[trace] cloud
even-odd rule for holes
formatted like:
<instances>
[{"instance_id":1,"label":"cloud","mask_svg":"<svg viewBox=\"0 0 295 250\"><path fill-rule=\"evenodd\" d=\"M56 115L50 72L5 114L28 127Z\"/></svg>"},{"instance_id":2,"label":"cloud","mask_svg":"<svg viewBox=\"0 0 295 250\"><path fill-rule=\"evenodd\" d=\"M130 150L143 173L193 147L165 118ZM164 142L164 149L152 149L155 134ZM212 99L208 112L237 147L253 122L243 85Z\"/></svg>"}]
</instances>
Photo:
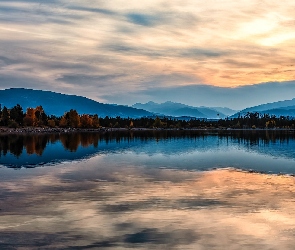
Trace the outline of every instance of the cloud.
<instances>
[{"instance_id":1,"label":"cloud","mask_svg":"<svg viewBox=\"0 0 295 250\"><path fill-rule=\"evenodd\" d=\"M123 74L107 75L84 75L80 74L76 75L70 74L72 75L65 75L55 80L69 83L75 85L80 85L86 83L87 83L88 87L90 85L97 85L93 87L95 87L98 88L107 86L109 82L119 78L127 76Z\"/></svg>"},{"instance_id":2,"label":"cloud","mask_svg":"<svg viewBox=\"0 0 295 250\"><path fill-rule=\"evenodd\" d=\"M67 9L72 10L82 11L89 12L98 13L108 15L115 16L119 14L114 11L108 10L109 9L95 8L91 8L83 6L67 6Z\"/></svg>"},{"instance_id":3,"label":"cloud","mask_svg":"<svg viewBox=\"0 0 295 250\"><path fill-rule=\"evenodd\" d=\"M17 63L17 61L10 58L4 56L0 56L0 61L2 61L5 65L9 65Z\"/></svg>"},{"instance_id":4,"label":"cloud","mask_svg":"<svg viewBox=\"0 0 295 250\"><path fill-rule=\"evenodd\" d=\"M234 88L219 87L206 85L190 85L184 86L162 87L158 88L154 86L143 91L136 91L132 93L123 93L120 98L124 102L129 104L133 101L142 103L150 101L161 102L169 101L173 100L173 101L195 106L206 106L213 107L217 106L222 107L228 107L234 109L243 109L247 107L258 105L262 103L267 103L289 99L293 99L295 91L295 81L285 82L286 83L274 82L246 86L242 86ZM114 102L116 97L111 95L106 95L102 97L110 102Z\"/></svg>"},{"instance_id":5,"label":"cloud","mask_svg":"<svg viewBox=\"0 0 295 250\"><path fill-rule=\"evenodd\" d=\"M147 26L152 26L156 25L157 21L157 19L161 19L160 18L152 15L148 15L136 13L131 13L127 15L127 17L129 20L131 22L138 25Z\"/></svg>"},{"instance_id":6,"label":"cloud","mask_svg":"<svg viewBox=\"0 0 295 250\"><path fill-rule=\"evenodd\" d=\"M287 0L284 5L272 0L263 5L254 0L245 2L187 1L158 1L152 0L147 2L129 1L127 5L123 0L105 1L87 1L77 0L69 2L61 0L48 1L42 0L14 0L0 2L0 48L0 76L9 78L13 86L25 87L40 86L50 90L57 90L64 93L79 94L101 101L114 101L131 104L140 100L139 96L145 100L149 98L158 101L169 98L173 101L181 100L187 103L202 103L206 105L208 97L212 93L218 97L210 102L231 106L237 105L230 93L235 93L230 88L266 82L286 82L294 80L295 52L292 48L294 41L294 2ZM286 99L290 97L290 92L273 94L279 89L272 85L267 85L270 89L267 99L263 94L262 101L281 98ZM8 83L0 81L0 88L5 88ZM199 87L199 85L216 86L216 90L210 87ZM241 89L247 97L247 88ZM256 103L255 94L251 103ZM197 85L193 89L187 85ZM228 96L228 100L219 96ZM177 95L177 90L184 94ZM203 97L197 93L205 93Z\"/></svg>"}]
</instances>

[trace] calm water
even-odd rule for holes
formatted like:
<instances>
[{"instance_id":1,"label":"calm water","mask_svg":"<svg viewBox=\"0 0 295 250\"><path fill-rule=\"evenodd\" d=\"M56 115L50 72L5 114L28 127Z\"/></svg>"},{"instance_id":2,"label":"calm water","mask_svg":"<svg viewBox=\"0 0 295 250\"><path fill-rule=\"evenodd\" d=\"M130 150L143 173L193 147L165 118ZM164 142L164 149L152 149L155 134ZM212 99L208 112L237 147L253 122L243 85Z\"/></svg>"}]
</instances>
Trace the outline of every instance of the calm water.
<instances>
[{"instance_id":1,"label":"calm water","mask_svg":"<svg viewBox=\"0 0 295 250\"><path fill-rule=\"evenodd\" d=\"M27 136L14 135L0 136L0 249L120 249L131 248L156 249L293 249L295 241L295 213L293 208L295 203L295 178L289 175L295 175L295 135L290 133L275 131L264 132L206 133L178 131L180 132L144 132L100 135L92 133L39 135Z\"/></svg>"}]
</instances>

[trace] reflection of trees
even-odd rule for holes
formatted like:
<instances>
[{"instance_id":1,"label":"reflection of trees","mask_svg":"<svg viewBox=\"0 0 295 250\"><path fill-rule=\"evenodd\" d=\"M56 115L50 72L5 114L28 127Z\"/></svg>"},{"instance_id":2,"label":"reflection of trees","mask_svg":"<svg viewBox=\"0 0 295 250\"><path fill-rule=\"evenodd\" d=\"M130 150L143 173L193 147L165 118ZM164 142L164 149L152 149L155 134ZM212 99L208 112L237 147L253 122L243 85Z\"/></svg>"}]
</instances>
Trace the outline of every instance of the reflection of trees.
<instances>
[{"instance_id":1,"label":"reflection of trees","mask_svg":"<svg viewBox=\"0 0 295 250\"><path fill-rule=\"evenodd\" d=\"M65 149L69 150L73 152L75 152L78 148L80 144L83 147L90 147L88 146L93 145L96 147L98 146L98 142L100 137L99 134L93 133L74 133L70 134L64 134L60 135L60 140L62 143Z\"/></svg>"},{"instance_id":2,"label":"reflection of trees","mask_svg":"<svg viewBox=\"0 0 295 250\"><path fill-rule=\"evenodd\" d=\"M29 136L25 136L24 139L24 143L26 148L27 154L36 154L41 156L43 152L46 147L48 140L48 136L46 135L31 135Z\"/></svg>"},{"instance_id":3,"label":"reflection of trees","mask_svg":"<svg viewBox=\"0 0 295 250\"><path fill-rule=\"evenodd\" d=\"M23 148L23 138L19 136L15 135L8 135L10 136L5 136L0 138L0 155L6 155L8 151L12 153L14 155L18 157L22 154Z\"/></svg>"},{"instance_id":4,"label":"reflection of trees","mask_svg":"<svg viewBox=\"0 0 295 250\"><path fill-rule=\"evenodd\" d=\"M98 146L99 134L98 134L84 133L86 134L82 134L80 138L81 139L81 143L80 141L82 147L87 147L91 145L94 145L96 147Z\"/></svg>"},{"instance_id":5,"label":"reflection of trees","mask_svg":"<svg viewBox=\"0 0 295 250\"><path fill-rule=\"evenodd\" d=\"M10 144L10 152L16 156L18 157L22 154L23 148L23 137L17 136L16 135L14 139Z\"/></svg>"},{"instance_id":6,"label":"reflection of trees","mask_svg":"<svg viewBox=\"0 0 295 250\"><path fill-rule=\"evenodd\" d=\"M34 153L35 146L34 137L32 136L27 136L25 139L25 145L27 154L29 154L29 155Z\"/></svg>"},{"instance_id":7,"label":"reflection of trees","mask_svg":"<svg viewBox=\"0 0 295 250\"><path fill-rule=\"evenodd\" d=\"M7 136L5 137L1 137L0 144L0 155L4 154L3 155L5 156L7 154L9 146L8 144L8 140Z\"/></svg>"},{"instance_id":8,"label":"reflection of trees","mask_svg":"<svg viewBox=\"0 0 295 250\"><path fill-rule=\"evenodd\" d=\"M60 135L60 140L62 143L65 149L72 151L70 152L75 152L78 148L80 141L81 141L80 134L76 133L72 133L74 134L64 134Z\"/></svg>"},{"instance_id":9,"label":"reflection of trees","mask_svg":"<svg viewBox=\"0 0 295 250\"><path fill-rule=\"evenodd\" d=\"M0 156L5 155L9 152L17 157L19 157L23 152L24 147L28 155L36 154L41 156L43 153L48 143L54 144L56 142L61 141L64 148L73 152L77 151L80 144L83 147L88 147L91 145L98 148L98 142L100 139L100 135L93 133L74 133L70 134L49 134L45 135L41 134L27 135L4 135L0 136Z\"/></svg>"},{"instance_id":10,"label":"reflection of trees","mask_svg":"<svg viewBox=\"0 0 295 250\"><path fill-rule=\"evenodd\" d=\"M48 136L49 138L50 143L54 143L58 141L59 141L60 138L58 137L60 137L59 134L51 134Z\"/></svg>"},{"instance_id":11,"label":"reflection of trees","mask_svg":"<svg viewBox=\"0 0 295 250\"><path fill-rule=\"evenodd\" d=\"M47 144L48 138L44 136L38 136L36 140L35 151L37 155L42 155L43 152Z\"/></svg>"},{"instance_id":12,"label":"reflection of trees","mask_svg":"<svg viewBox=\"0 0 295 250\"><path fill-rule=\"evenodd\" d=\"M295 140L295 134L287 131L279 131L271 130L261 131L255 130L245 131L241 130L237 131L220 131L216 132L188 131L171 131L165 130L163 131L131 131L124 133L114 132L102 134L94 133L79 133L38 135L4 135L0 136L0 156L5 155L9 152L17 157L18 157L23 153L23 149L26 149L27 154L31 154L42 155L48 143L52 144L56 142L60 141L65 149L73 152L77 151L79 146L88 147L91 145L98 148L99 141L103 141L107 144L110 142L115 142L119 144L121 142L131 142L135 140L139 140L145 142L150 139L159 141L176 138L196 139L201 138L205 139L209 135L217 135L220 139L225 138L233 140L239 143L251 146L254 145L265 145L278 142L281 143L288 143L290 139Z\"/></svg>"},{"instance_id":13,"label":"reflection of trees","mask_svg":"<svg viewBox=\"0 0 295 250\"><path fill-rule=\"evenodd\" d=\"M48 141L48 137L44 135L32 135L28 136L18 135L6 135L0 137L0 155L6 155L8 151L9 152L17 157L19 157L23 152L23 148L26 148L27 154L33 154L42 155L43 152L46 146Z\"/></svg>"}]
</instances>

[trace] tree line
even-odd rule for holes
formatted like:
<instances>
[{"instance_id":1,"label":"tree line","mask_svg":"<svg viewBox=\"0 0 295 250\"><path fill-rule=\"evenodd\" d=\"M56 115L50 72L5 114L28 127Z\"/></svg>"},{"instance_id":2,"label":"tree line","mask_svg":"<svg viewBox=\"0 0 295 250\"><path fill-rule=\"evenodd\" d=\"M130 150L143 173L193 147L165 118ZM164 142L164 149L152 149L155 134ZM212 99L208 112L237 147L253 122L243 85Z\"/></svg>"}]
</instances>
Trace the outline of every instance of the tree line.
<instances>
[{"instance_id":1,"label":"tree line","mask_svg":"<svg viewBox=\"0 0 295 250\"><path fill-rule=\"evenodd\" d=\"M263 129L281 128L288 129L294 129L295 121L293 117L286 116L281 116L277 117L273 115L263 114L256 112L250 113L250 112L236 118L230 118L215 120L199 119L195 118L187 119L179 119L168 117L145 117L134 119L130 118L114 117L107 116L103 118L97 115L85 114L79 114L76 110L72 109L64 114L63 116L47 115L42 106L38 106L34 108L27 108L25 112L21 106L18 104L9 109L6 107L0 108L0 126L15 128L22 127L53 127L68 128L98 128L102 127L113 128L152 128L175 129L190 129L194 128L199 129L221 129L225 128L240 129L254 129L258 128Z\"/></svg>"},{"instance_id":2,"label":"tree line","mask_svg":"<svg viewBox=\"0 0 295 250\"><path fill-rule=\"evenodd\" d=\"M35 108L28 107L25 113L22 107L18 104L10 109L4 106L2 110L0 105L0 125L9 127L13 128L24 127L60 127L64 128L68 127L75 128L99 128L99 120L98 115L91 115L85 114L79 115L77 111L72 109L60 117L53 115L47 115L44 110L42 106L38 106Z\"/></svg>"}]
</instances>

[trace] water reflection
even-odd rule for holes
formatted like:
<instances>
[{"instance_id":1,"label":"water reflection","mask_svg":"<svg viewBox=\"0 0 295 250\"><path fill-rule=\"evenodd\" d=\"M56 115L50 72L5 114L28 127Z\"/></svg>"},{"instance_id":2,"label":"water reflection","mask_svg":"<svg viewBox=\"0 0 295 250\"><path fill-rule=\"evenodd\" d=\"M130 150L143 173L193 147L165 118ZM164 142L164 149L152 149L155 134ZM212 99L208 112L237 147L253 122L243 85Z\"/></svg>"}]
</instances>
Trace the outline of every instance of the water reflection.
<instances>
[{"instance_id":1,"label":"water reflection","mask_svg":"<svg viewBox=\"0 0 295 250\"><path fill-rule=\"evenodd\" d=\"M294 178L290 177L241 172L233 170L219 170L203 172L189 172L180 170L152 169L112 164L109 155L94 157L84 162L63 164L53 167L48 171L44 168L30 170L32 175L20 178L10 178L1 182L0 206L1 212L0 222L1 248L9 247L35 249L57 248L62 249L92 249L100 248L123 249L135 248L148 249L290 249L294 246L295 214L293 207L295 191Z\"/></svg>"},{"instance_id":2,"label":"water reflection","mask_svg":"<svg viewBox=\"0 0 295 250\"><path fill-rule=\"evenodd\" d=\"M17 167L20 171L0 166L0 249L137 249L293 249L295 242L295 213L294 209L295 185L294 177L285 175L271 175L238 170L236 169L254 169L267 172L294 172L295 158L293 150L295 141L294 135L290 135L279 132L263 133L219 133L213 134L178 132L176 133L145 133L109 134L103 135L87 133L20 136L8 135L1 137L1 165ZM227 168L202 172L197 170L207 170L214 167ZM38 167L42 162L46 166L50 163L56 163L49 167ZM35 168L19 168L22 166L31 166Z\"/></svg>"},{"instance_id":3,"label":"water reflection","mask_svg":"<svg viewBox=\"0 0 295 250\"><path fill-rule=\"evenodd\" d=\"M41 156L44 150L48 144L53 144L60 141L65 149L72 152L76 152L80 144L83 147L87 147L91 145L98 146L99 134L79 133L72 133L70 134L44 134L36 135L38 134L30 135L19 135L15 134L11 135L4 135L0 136L0 155L3 154L4 156L9 152L17 157L21 156L25 147L26 152L28 155L35 154Z\"/></svg>"},{"instance_id":4,"label":"water reflection","mask_svg":"<svg viewBox=\"0 0 295 250\"><path fill-rule=\"evenodd\" d=\"M295 139L294 134L283 131L245 131L210 133L186 131L142 131L126 133L109 133L105 134L89 133L56 134L40 135L1 135L0 140L0 165L17 168L24 167L33 167L41 165L51 165L59 162L85 159L98 154L113 154L113 161L124 161L132 165L136 164L151 167L164 167L181 169L202 170L215 168L232 167L263 172L284 173L295 174Z\"/></svg>"}]
</instances>

